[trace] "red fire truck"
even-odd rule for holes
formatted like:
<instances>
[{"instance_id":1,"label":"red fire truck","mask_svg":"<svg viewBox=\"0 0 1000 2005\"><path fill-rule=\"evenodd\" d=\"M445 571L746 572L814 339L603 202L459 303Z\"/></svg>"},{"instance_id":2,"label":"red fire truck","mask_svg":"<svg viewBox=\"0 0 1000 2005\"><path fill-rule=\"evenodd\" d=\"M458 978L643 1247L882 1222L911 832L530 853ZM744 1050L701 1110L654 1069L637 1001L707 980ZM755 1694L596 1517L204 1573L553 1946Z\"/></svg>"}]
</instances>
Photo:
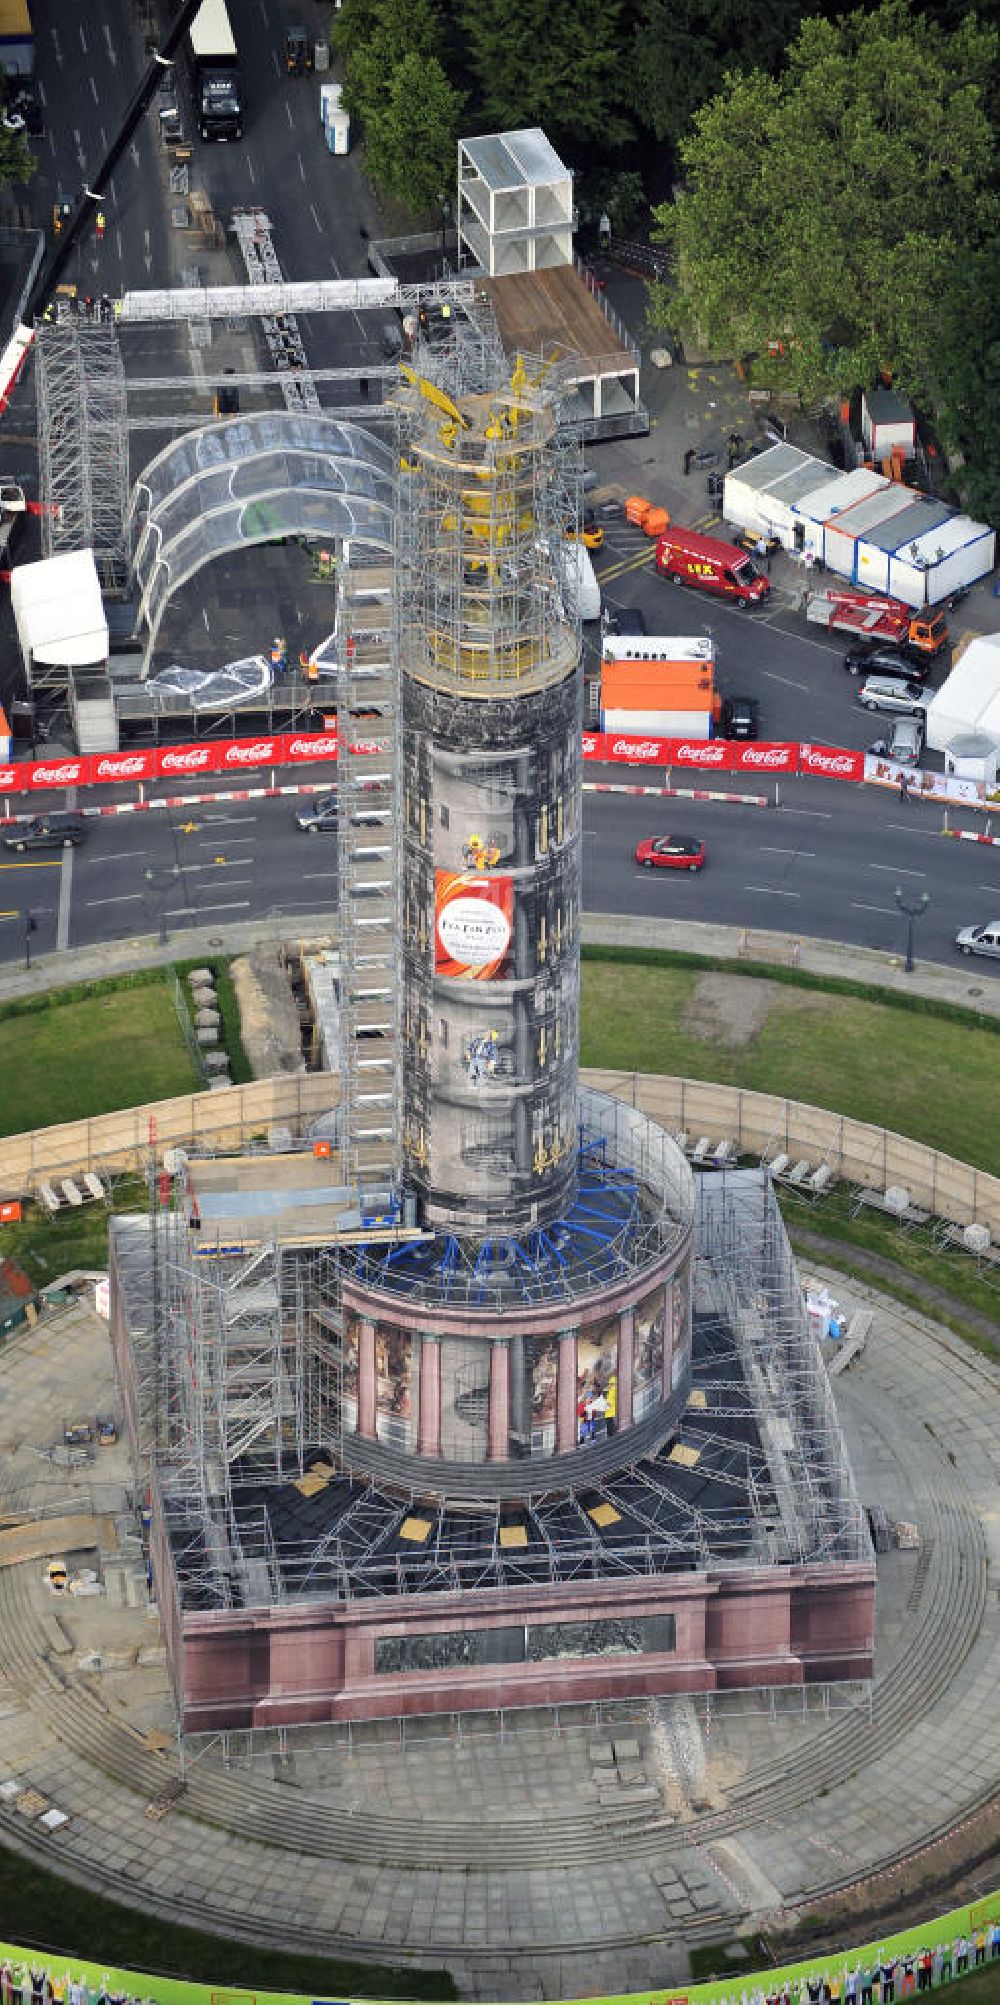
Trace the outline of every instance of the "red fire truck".
<instances>
[{"instance_id":1,"label":"red fire truck","mask_svg":"<svg viewBox=\"0 0 1000 2005\"><path fill-rule=\"evenodd\" d=\"M806 603L806 619L834 631L848 632L864 642L888 644L932 656L940 652L949 639L949 629L943 612L929 608L917 611L901 601L846 586L832 586L809 594Z\"/></svg>"}]
</instances>

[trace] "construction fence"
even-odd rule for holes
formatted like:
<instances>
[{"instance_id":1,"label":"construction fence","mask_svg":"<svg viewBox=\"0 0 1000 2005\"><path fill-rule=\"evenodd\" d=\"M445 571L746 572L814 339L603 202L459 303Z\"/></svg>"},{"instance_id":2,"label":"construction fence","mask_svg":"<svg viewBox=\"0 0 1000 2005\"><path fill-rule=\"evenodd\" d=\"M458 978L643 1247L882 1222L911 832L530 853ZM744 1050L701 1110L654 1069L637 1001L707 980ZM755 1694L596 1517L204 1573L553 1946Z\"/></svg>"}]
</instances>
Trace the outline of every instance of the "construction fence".
<instances>
[{"instance_id":1,"label":"construction fence","mask_svg":"<svg viewBox=\"0 0 1000 2005\"><path fill-rule=\"evenodd\" d=\"M894 1186L905 1189L911 1204L962 1227L975 1221L989 1228L992 1240L1000 1240L1000 1178L898 1133L784 1097L676 1076L593 1070L581 1073L582 1083L632 1104L673 1133L726 1141L736 1156L770 1160L779 1155L830 1168L831 1178L884 1192ZM262 1080L220 1091L199 1093L0 1139L0 1197L31 1196L41 1180L92 1170L112 1174L137 1170L148 1164L152 1121L157 1154L170 1145L220 1152L267 1145L270 1130L285 1128L295 1137L339 1100L339 1081L325 1072Z\"/></svg>"}]
</instances>

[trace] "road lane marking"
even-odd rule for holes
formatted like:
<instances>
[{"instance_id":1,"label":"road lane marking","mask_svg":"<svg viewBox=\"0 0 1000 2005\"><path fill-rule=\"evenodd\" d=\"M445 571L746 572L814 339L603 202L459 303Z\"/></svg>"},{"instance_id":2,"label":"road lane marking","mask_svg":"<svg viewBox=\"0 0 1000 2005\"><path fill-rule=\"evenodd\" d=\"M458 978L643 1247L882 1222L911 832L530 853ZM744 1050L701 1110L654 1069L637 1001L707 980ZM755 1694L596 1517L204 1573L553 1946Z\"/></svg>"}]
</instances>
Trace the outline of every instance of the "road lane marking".
<instances>
[{"instance_id":1,"label":"road lane marking","mask_svg":"<svg viewBox=\"0 0 1000 2005\"><path fill-rule=\"evenodd\" d=\"M256 182L256 177L251 157L249 153L244 153L244 163L248 171L249 177L254 186Z\"/></svg>"},{"instance_id":2,"label":"road lane marking","mask_svg":"<svg viewBox=\"0 0 1000 2005\"><path fill-rule=\"evenodd\" d=\"M884 908L873 905L855 901L851 901L851 909L858 909L881 914L893 917L897 916L896 912L896 908Z\"/></svg>"},{"instance_id":3,"label":"road lane marking","mask_svg":"<svg viewBox=\"0 0 1000 2005\"><path fill-rule=\"evenodd\" d=\"M328 880L336 877L338 873L336 869L331 870L305 873L301 873L302 881Z\"/></svg>"},{"instance_id":4,"label":"road lane marking","mask_svg":"<svg viewBox=\"0 0 1000 2005\"><path fill-rule=\"evenodd\" d=\"M64 951L68 948L72 890L74 847L70 846L63 854L57 921L56 951Z\"/></svg>"},{"instance_id":5,"label":"road lane marking","mask_svg":"<svg viewBox=\"0 0 1000 2005\"><path fill-rule=\"evenodd\" d=\"M299 168L300 176L305 185L307 179L306 172L300 151L296 156Z\"/></svg>"},{"instance_id":6,"label":"road lane marking","mask_svg":"<svg viewBox=\"0 0 1000 2005\"><path fill-rule=\"evenodd\" d=\"M84 55L88 53L87 43L82 23L78 24L80 39Z\"/></svg>"},{"instance_id":7,"label":"road lane marking","mask_svg":"<svg viewBox=\"0 0 1000 2005\"><path fill-rule=\"evenodd\" d=\"M290 105L286 99L285 104L286 115L290 128L293 128L293 120ZM277 57L275 54L275 62L277 68ZM280 75L280 68L277 73Z\"/></svg>"},{"instance_id":8,"label":"road lane marking","mask_svg":"<svg viewBox=\"0 0 1000 2005\"><path fill-rule=\"evenodd\" d=\"M117 66L117 56L109 25L106 22L103 26L103 31L107 46L108 57L113 68Z\"/></svg>"},{"instance_id":9,"label":"road lane marking","mask_svg":"<svg viewBox=\"0 0 1000 2005\"><path fill-rule=\"evenodd\" d=\"M248 909L251 901L247 900L223 904L210 904L195 906L188 906L168 911L166 915L169 918L179 918L191 916L198 916L206 913Z\"/></svg>"},{"instance_id":10,"label":"road lane marking","mask_svg":"<svg viewBox=\"0 0 1000 2005\"><path fill-rule=\"evenodd\" d=\"M799 856L806 858L815 858L816 852L805 852L798 848L794 848L764 845L760 847L762 853L770 853L782 855Z\"/></svg>"},{"instance_id":11,"label":"road lane marking","mask_svg":"<svg viewBox=\"0 0 1000 2005\"><path fill-rule=\"evenodd\" d=\"M100 862L102 866L109 861L129 860L146 855L144 848L123 852L100 853Z\"/></svg>"},{"instance_id":12,"label":"road lane marking","mask_svg":"<svg viewBox=\"0 0 1000 2005\"><path fill-rule=\"evenodd\" d=\"M323 225L312 202L309 205L318 233L323 234Z\"/></svg>"},{"instance_id":13,"label":"road lane marking","mask_svg":"<svg viewBox=\"0 0 1000 2005\"><path fill-rule=\"evenodd\" d=\"M922 878L928 874L924 871L892 865L875 863L870 863L868 867L877 871L901 876L906 875Z\"/></svg>"},{"instance_id":14,"label":"road lane marking","mask_svg":"<svg viewBox=\"0 0 1000 2005\"><path fill-rule=\"evenodd\" d=\"M143 899L144 893L136 892L137 893L113 895L103 899L89 901L85 901L85 909L92 909L121 902L135 902Z\"/></svg>"},{"instance_id":15,"label":"road lane marking","mask_svg":"<svg viewBox=\"0 0 1000 2005\"><path fill-rule=\"evenodd\" d=\"M771 671L763 671L763 676L767 679L775 680L784 685L804 692L808 692L809 686L800 682L777 674Z\"/></svg>"},{"instance_id":16,"label":"road lane marking","mask_svg":"<svg viewBox=\"0 0 1000 2005\"><path fill-rule=\"evenodd\" d=\"M801 817L827 819L832 819L832 812L826 811L809 810L799 807L794 807L783 804L777 812L787 815L796 815Z\"/></svg>"},{"instance_id":17,"label":"road lane marking","mask_svg":"<svg viewBox=\"0 0 1000 2005\"><path fill-rule=\"evenodd\" d=\"M61 869L61 860L32 860L15 863L6 863L0 864L0 870L51 869Z\"/></svg>"},{"instance_id":18,"label":"road lane marking","mask_svg":"<svg viewBox=\"0 0 1000 2005\"><path fill-rule=\"evenodd\" d=\"M745 892L764 895L773 895L798 900L801 896L800 892L781 889L774 887L766 887L750 885L746 885L742 888Z\"/></svg>"}]
</instances>

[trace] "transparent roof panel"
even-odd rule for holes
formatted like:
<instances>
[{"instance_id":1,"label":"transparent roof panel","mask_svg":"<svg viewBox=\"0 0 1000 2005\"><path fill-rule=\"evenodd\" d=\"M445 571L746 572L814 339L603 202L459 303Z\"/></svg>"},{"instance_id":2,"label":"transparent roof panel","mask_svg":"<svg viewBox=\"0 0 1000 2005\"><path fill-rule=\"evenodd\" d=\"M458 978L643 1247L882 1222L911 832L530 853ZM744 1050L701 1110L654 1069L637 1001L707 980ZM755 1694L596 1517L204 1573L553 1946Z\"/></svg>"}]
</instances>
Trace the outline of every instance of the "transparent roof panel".
<instances>
[{"instance_id":1,"label":"transparent roof panel","mask_svg":"<svg viewBox=\"0 0 1000 2005\"><path fill-rule=\"evenodd\" d=\"M270 412L206 428L174 442L144 471L133 492L131 518L134 574L142 595L142 612L148 624L147 662L170 595L215 556L291 534L320 538L357 538L382 551L392 548L395 460L389 445L358 427L312 413Z\"/></svg>"},{"instance_id":2,"label":"transparent roof panel","mask_svg":"<svg viewBox=\"0 0 1000 2005\"><path fill-rule=\"evenodd\" d=\"M540 127L460 141L464 154L493 192L507 192L528 185L546 185L565 180L568 171Z\"/></svg>"}]
</instances>

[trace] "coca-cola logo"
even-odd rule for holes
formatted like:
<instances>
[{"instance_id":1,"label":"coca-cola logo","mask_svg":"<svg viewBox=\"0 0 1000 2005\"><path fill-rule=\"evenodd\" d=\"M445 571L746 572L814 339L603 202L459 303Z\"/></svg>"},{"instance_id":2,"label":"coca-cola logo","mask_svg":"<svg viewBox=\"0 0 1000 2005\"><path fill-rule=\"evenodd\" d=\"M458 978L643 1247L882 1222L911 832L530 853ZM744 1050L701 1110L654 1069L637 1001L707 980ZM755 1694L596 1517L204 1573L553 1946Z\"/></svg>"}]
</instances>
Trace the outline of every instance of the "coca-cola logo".
<instances>
[{"instance_id":1,"label":"coca-cola logo","mask_svg":"<svg viewBox=\"0 0 1000 2005\"><path fill-rule=\"evenodd\" d=\"M593 756L597 748L597 740L595 736L588 736L584 735L582 742L583 757Z\"/></svg>"},{"instance_id":2,"label":"coca-cola logo","mask_svg":"<svg viewBox=\"0 0 1000 2005\"><path fill-rule=\"evenodd\" d=\"M196 771L208 768L212 757L212 748L207 747L193 747L183 750L164 752L160 757L160 768L163 773Z\"/></svg>"},{"instance_id":3,"label":"coca-cola logo","mask_svg":"<svg viewBox=\"0 0 1000 2005\"><path fill-rule=\"evenodd\" d=\"M292 758L328 758L336 755L336 740L305 738L291 738L288 744L288 756Z\"/></svg>"},{"instance_id":4,"label":"coca-cola logo","mask_svg":"<svg viewBox=\"0 0 1000 2005\"><path fill-rule=\"evenodd\" d=\"M693 744L683 742L678 745L673 755L677 762L695 765L721 767L726 761L726 745L707 742Z\"/></svg>"},{"instance_id":5,"label":"coca-cola logo","mask_svg":"<svg viewBox=\"0 0 1000 2005\"><path fill-rule=\"evenodd\" d=\"M743 766L763 768L785 768L791 763L791 750L786 746L747 746L740 750L740 761Z\"/></svg>"},{"instance_id":6,"label":"coca-cola logo","mask_svg":"<svg viewBox=\"0 0 1000 2005\"><path fill-rule=\"evenodd\" d=\"M835 752L827 753L805 746L801 748L801 762L811 770L832 774L850 774L854 769L856 755L845 752Z\"/></svg>"},{"instance_id":7,"label":"coca-cola logo","mask_svg":"<svg viewBox=\"0 0 1000 2005\"><path fill-rule=\"evenodd\" d=\"M77 760L56 764L35 766L31 771L29 777L30 785L34 787L65 786L78 784L84 775L84 761Z\"/></svg>"},{"instance_id":8,"label":"coca-cola logo","mask_svg":"<svg viewBox=\"0 0 1000 2005\"><path fill-rule=\"evenodd\" d=\"M22 776L20 771L16 766L9 765L0 767L0 789L11 789L17 787Z\"/></svg>"},{"instance_id":9,"label":"coca-cola logo","mask_svg":"<svg viewBox=\"0 0 1000 2005\"><path fill-rule=\"evenodd\" d=\"M106 779L117 779L143 776L147 770L149 764L145 754L119 757L100 757L94 763L92 776L95 780Z\"/></svg>"},{"instance_id":10,"label":"coca-cola logo","mask_svg":"<svg viewBox=\"0 0 1000 2005\"><path fill-rule=\"evenodd\" d=\"M659 740L619 739L613 743L612 751L614 756L622 756L638 760L658 758L661 749Z\"/></svg>"},{"instance_id":11,"label":"coca-cola logo","mask_svg":"<svg viewBox=\"0 0 1000 2005\"><path fill-rule=\"evenodd\" d=\"M226 748L223 761L227 765L254 764L276 757L276 741L269 740L247 745L231 745Z\"/></svg>"}]
</instances>

